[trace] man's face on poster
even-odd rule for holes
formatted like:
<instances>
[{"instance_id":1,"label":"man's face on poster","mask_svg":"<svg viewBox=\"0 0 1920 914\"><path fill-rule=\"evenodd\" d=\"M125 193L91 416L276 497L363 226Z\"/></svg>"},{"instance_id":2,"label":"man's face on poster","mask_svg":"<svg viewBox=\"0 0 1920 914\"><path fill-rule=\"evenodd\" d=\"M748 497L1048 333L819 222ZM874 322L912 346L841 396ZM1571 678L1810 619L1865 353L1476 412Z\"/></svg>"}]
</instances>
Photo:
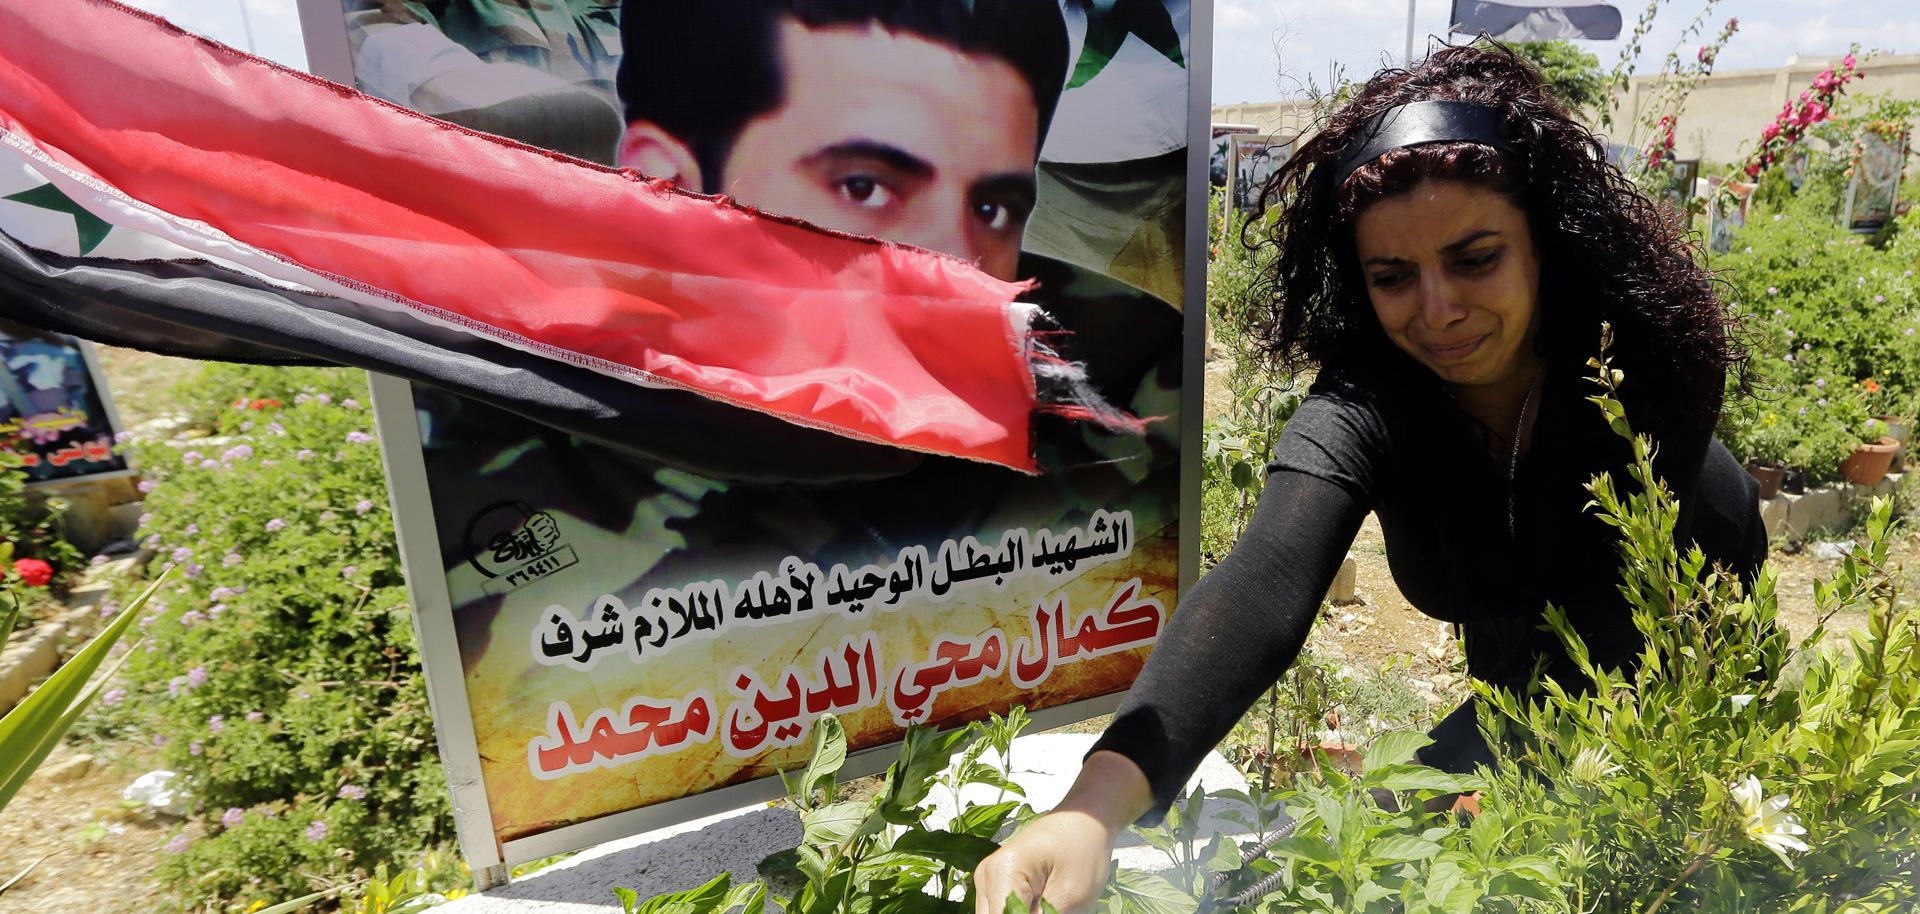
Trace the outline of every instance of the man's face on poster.
<instances>
[{"instance_id":1,"label":"man's face on poster","mask_svg":"<svg viewBox=\"0 0 1920 914\"><path fill-rule=\"evenodd\" d=\"M1014 279L1023 232L1035 203L1034 167L1040 129L1033 89L1016 67L994 56L968 53L930 39L873 24L810 28L790 18L779 23L778 40L784 78L782 104L748 121L730 148L717 191L746 204L841 231L899 241L962 257L1000 278ZM701 187L696 165L681 143L649 123L630 123L621 143L620 164L692 187Z\"/></svg>"}]
</instances>

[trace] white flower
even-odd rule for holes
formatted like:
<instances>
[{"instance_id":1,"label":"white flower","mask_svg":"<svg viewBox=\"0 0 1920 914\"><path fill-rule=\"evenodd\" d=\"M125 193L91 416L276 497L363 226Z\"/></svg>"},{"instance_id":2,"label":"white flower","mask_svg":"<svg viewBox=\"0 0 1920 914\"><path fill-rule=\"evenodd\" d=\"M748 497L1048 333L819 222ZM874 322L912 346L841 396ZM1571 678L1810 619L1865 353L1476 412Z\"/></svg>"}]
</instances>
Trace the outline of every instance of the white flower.
<instances>
[{"instance_id":1,"label":"white flower","mask_svg":"<svg viewBox=\"0 0 1920 914\"><path fill-rule=\"evenodd\" d=\"M1809 846L1798 837L1807 833L1796 815L1785 811L1791 799L1783 794L1764 799L1764 789L1756 777L1749 775L1744 782L1733 786L1730 796L1744 819L1744 828L1748 837L1768 848L1790 867L1794 864L1786 852L1790 850L1801 852L1809 851Z\"/></svg>"},{"instance_id":2,"label":"white flower","mask_svg":"<svg viewBox=\"0 0 1920 914\"><path fill-rule=\"evenodd\" d=\"M1567 768L1568 777L1576 781L1589 784L1596 783L1622 770L1622 766L1611 763L1610 757L1604 748L1588 747L1578 753Z\"/></svg>"}]
</instances>

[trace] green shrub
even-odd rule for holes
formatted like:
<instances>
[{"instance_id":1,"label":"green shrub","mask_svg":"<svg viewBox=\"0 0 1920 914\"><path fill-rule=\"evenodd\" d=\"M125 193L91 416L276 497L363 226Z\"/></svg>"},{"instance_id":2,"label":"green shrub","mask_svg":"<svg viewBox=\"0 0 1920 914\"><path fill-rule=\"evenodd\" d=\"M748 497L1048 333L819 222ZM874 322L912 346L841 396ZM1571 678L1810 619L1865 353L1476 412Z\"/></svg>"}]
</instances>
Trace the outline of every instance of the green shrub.
<instances>
[{"instance_id":1,"label":"green shrub","mask_svg":"<svg viewBox=\"0 0 1920 914\"><path fill-rule=\"evenodd\" d=\"M451 835L450 820L372 425L359 372L212 366L184 386L182 400L219 398L205 413L213 438L138 443L134 454L153 485L141 533L158 558L182 569L141 622L148 642L128 667L125 698L95 730L134 729L152 740L200 803L205 837L172 841L158 872L181 909L295 895L409 856Z\"/></svg>"}]
</instances>

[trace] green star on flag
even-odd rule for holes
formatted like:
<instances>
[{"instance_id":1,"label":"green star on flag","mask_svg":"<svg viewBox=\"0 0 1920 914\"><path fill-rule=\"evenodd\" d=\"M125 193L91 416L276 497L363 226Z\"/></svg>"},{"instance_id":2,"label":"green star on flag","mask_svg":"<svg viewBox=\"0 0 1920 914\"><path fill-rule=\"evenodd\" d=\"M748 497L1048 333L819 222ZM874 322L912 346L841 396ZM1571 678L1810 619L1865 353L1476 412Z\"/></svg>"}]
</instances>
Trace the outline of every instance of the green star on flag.
<instances>
[{"instance_id":1,"label":"green star on flag","mask_svg":"<svg viewBox=\"0 0 1920 914\"><path fill-rule=\"evenodd\" d=\"M112 225L90 212L60 191L54 184L49 183L0 198L48 210L69 214L74 219L79 243L79 255L87 255L111 232Z\"/></svg>"},{"instance_id":2,"label":"green star on flag","mask_svg":"<svg viewBox=\"0 0 1920 914\"><path fill-rule=\"evenodd\" d=\"M1147 45L1181 67L1186 66L1181 50L1179 34L1163 0L1076 0L1086 10L1087 26L1082 50L1066 88L1077 88L1091 81L1110 63L1130 34L1138 37Z\"/></svg>"}]
</instances>

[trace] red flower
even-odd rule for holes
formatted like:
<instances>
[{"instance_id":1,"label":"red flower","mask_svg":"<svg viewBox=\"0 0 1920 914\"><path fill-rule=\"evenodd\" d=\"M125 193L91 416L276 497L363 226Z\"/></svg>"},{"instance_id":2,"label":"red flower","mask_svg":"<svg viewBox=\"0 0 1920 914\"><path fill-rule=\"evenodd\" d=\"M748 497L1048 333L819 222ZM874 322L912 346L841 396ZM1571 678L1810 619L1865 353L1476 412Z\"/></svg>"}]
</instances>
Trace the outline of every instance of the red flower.
<instances>
[{"instance_id":1,"label":"red flower","mask_svg":"<svg viewBox=\"0 0 1920 914\"><path fill-rule=\"evenodd\" d=\"M1751 178L1758 176L1761 170L1761 165L1758 161L1748 165L1746 169L1747 176Z\"/></svg>"},{"instance_id":2,"label":"red flower","mask_svg":"<svg viewBox=\"0 0 1920 914\"><path fill-rule=\"evenodd\" d=\"M53 577L54 570L50 564L40 559L28 558L24 558L14 561L14 571L21 579L24 584L31 587L42 587L47 585Z\"/></svg>"},{"instance_id":3,"label":"red flower","mask_svg":"<svg viewBox=\"0 0 1920 914\"><path fill-rule=\"evenodd\" d=\"M1869 393L1875 393L1879 392L1881 388L1873 378L1867 378L1862 383L1862 387Z\"/></svg>"},{"instance_id":4,"label":"red flower","mask_svg":"<svg viewBox=\"0 0 1920 914\"><path fill-rule=\"evenodd\" d=\"M270 398L260 398L251 400L248 404L248 407L253 410L260 410L268 408L277 408L283 405L280 401Z\"/></svg>"}]
</instances>

